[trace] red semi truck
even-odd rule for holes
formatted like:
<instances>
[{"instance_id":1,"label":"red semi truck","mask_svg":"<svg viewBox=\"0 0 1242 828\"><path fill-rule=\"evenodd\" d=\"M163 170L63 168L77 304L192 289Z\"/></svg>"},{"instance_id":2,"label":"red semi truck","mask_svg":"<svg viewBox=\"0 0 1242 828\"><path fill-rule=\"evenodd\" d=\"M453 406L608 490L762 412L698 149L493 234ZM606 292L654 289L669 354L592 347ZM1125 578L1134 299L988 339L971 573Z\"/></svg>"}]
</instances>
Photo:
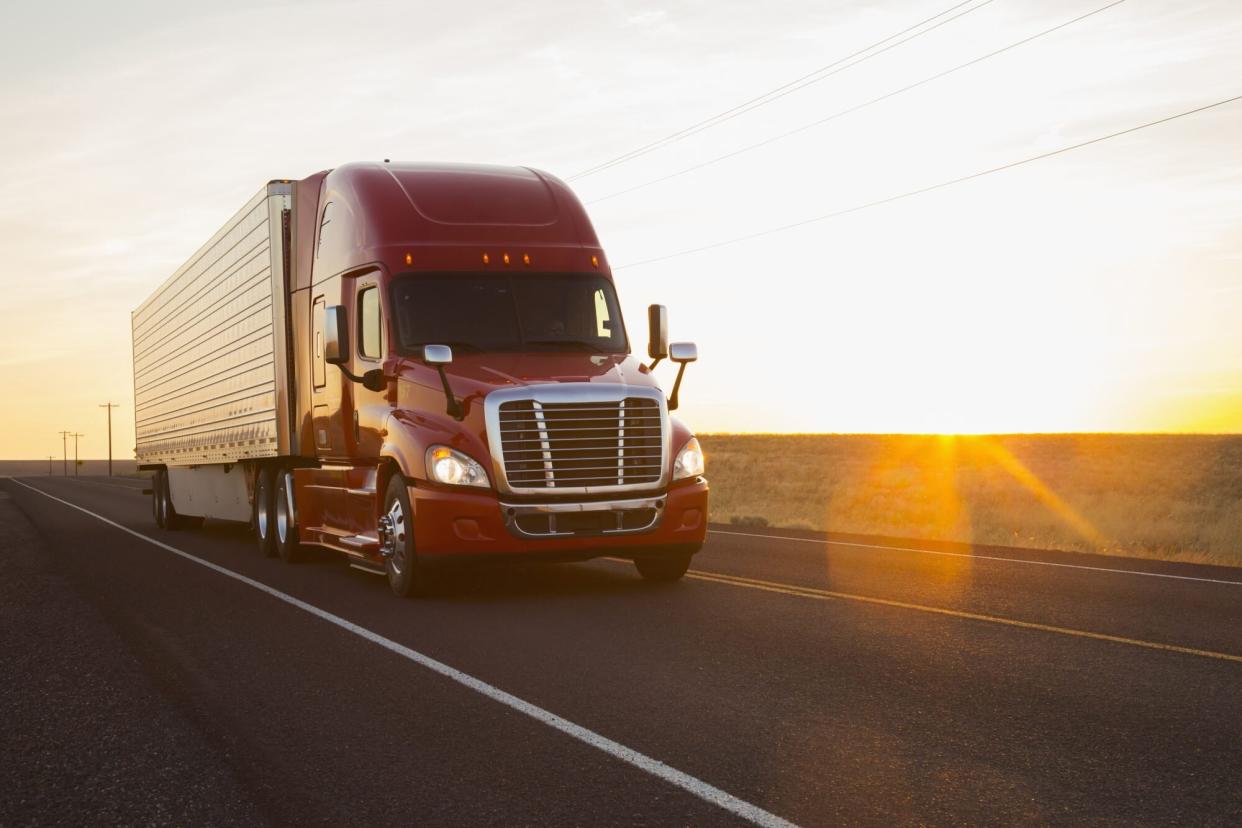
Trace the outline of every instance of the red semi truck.
<instances>
[{"instance_id":1,"label":"red semi truck","mask_svg":"<svg viewBox=\"0 0 1242 828\"><path fill-rule=\"evenodd\" d=\"M698 357L693 343L668 343L666 310L655 304L649 310L648 365L632 354L605 253L580 202L563 182L538 170L492 166L355 163L297 180L271 181L132 314L137 454L140 468L153 471L152 500L156 523L167 530L196 526L205 518L250 521L261 552L293 562L307 544L340 551L357 566L384 573L397 595L412 595L425 584L428 566L452 560L580 560L606 555L632 559L644 579L672 581L682 576L705 538L708 494L702 451L690 430L672 415L685 365ZM664 358L680 364L667 400L651 371Z\"/></svg>"}]
</instances>

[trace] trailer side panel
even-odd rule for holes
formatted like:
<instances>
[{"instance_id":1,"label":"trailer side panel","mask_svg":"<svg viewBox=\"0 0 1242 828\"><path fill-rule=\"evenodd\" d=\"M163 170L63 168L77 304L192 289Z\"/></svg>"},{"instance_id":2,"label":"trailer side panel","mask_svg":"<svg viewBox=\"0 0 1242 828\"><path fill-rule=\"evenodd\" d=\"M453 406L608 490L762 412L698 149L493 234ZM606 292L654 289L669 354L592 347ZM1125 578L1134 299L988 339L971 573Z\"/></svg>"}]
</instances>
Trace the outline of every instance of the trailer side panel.
<instances>
[{"instance_id":1,"label":"trailer side panel","mask_svg":"<svg viewBox=\"0 0 1242 828\"><path fill-rule=\"evenodd\" d=\"M266 186L136 310L132 316L137 457L140 463L176 465L218 464L290 453L288 337L282 212L291 209L289 183L275 182Z\"/></svg>"}]
</instances>

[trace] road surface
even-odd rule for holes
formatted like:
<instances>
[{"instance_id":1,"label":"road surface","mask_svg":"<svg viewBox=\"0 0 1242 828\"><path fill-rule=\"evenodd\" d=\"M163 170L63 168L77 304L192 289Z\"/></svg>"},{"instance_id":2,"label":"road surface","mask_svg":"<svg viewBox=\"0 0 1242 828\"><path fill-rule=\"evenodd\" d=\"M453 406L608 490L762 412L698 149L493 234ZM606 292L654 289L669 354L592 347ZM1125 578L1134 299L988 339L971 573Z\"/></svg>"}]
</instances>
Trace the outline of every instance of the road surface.
<instances>
[{"instance_id":1,"label":"road surface","mask_svg":"<svg viewBox=\"0 0 1242 828\"><path fill-rule=\"evenodd\" d=\"M624 562L473 568L449 574L428 600L398 601L381 578L355 570L327 553L295 566L260 557L243 526L216 522L194 532L157 531L137 480L0 478L0 655L5 689L0 697L0 824L896 825L1026 824L1231 825L1242 824L1242 571L1070 554L876 542L826 542L809 534L714 530L688 578L677 585L649 586Z\"/></svg>"}]
</instances>

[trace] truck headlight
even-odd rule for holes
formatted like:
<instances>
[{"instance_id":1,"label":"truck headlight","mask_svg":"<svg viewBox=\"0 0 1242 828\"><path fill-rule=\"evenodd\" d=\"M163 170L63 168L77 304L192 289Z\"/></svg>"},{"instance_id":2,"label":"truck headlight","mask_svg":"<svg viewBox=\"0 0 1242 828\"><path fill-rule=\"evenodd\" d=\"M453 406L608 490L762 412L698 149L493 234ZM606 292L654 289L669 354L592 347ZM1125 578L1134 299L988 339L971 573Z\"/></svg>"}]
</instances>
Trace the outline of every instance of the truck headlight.
<instances>
[{"instance_id":1,"label":"truck headlight","mask_svg":"<svg viewBox=\"0 0 1242 828\"><path fill-rule=\"evenodd\" d=\"M465 454L446 446L439 445L428 448L426 458L426 466L429 478L436 482L449 485L486 487L490 485L488 475L480 464Z\"/></svg>"},{"instance_id":2,"label":"truck headlight","mask_svg":"<svg viewBox=\"0 0 1242 828\"><path fill-rule=\"evenodd\" d=\"M691 438L681 449L678 453L673 468L673 479L677 480L701 475L705 468L705 459L701 448L696 438Z\"/></svg>"}]
</instances>

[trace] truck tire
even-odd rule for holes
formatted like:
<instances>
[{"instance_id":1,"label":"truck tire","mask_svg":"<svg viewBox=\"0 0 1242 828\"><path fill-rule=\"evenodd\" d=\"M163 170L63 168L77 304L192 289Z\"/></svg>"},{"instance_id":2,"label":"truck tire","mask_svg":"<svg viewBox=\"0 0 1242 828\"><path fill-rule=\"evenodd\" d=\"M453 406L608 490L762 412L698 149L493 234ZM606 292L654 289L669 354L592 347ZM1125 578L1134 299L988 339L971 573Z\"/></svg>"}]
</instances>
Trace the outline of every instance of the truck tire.
<instances>
[{"instance_id":1,"label":"truck tire","mask_svg":"<svg viewBox=\"0 0 1242 828\"><path fill-rule=\"evenodd\" d=\"M696 549L670 549L657 555L636 557L634 563L641 577L646 581L656 583L663 583L674 582L681 579L687 571Z\"/></svg>"},{"instance_id":2,"label":"truck tire","mask_svg":"<svg viewBox=\"0 0 1242 828\"><path fill-rule=\"evenodd\" d=\"M167 471L158 469L153 486L153 497L155 501L154 507L157 525L161 528L171 531L201 527L204 521L202 517L179 515L172 503Z\"/></svg>"},{"instance_id":3,"label":"truck tire","mask_svg":"<svg viewBox=\"0 0 1242 828\"><path fill-rule=\"evenodd\" d=\"M254 527L259 550L264 557L274 557L278 554L275 546L274 517L274 470L269 466L259 468L256 476L254 502Z\"/></svg>"},{"instance_id":4,"label":"truck tire","mask_svg":"<svg viewBox=\"0 0 1242 828\"><path fill-rule=\"evenodd\" d=\"M381 546L385 553L384 566L391 589L398 597L408 597L426 592L426 574L415 553L413 526L413 514L404 478L397 474L390 479L385 493L383 518L387 520L387 525L381 535Z\"/></svg>"},{"instance_id":5,"label":"truck tire","mask_svg":"<svg viewBox=\"0 0 1242 828\"><path fill-rule=\"evenodd\" d=\"M161 529L166 528L166 518L164 493L165 487L165 472L161 469L157 469L152 476L152 502L153 516L157 527Z\"/></svg>"},{"instance_id":6,"label":"truck tire","mask_svg":"<svg viewBox=\"0 0 1242 828\"><path fill-rule=\"evenodd\" d=\"M300 539L293 485L293 475L291 470L282 470L275 474L276 484L273 513L275 518L274 545L280 558L287 563L298 563L303 557L303 550Z\"/></svg>"}]
</instances>

